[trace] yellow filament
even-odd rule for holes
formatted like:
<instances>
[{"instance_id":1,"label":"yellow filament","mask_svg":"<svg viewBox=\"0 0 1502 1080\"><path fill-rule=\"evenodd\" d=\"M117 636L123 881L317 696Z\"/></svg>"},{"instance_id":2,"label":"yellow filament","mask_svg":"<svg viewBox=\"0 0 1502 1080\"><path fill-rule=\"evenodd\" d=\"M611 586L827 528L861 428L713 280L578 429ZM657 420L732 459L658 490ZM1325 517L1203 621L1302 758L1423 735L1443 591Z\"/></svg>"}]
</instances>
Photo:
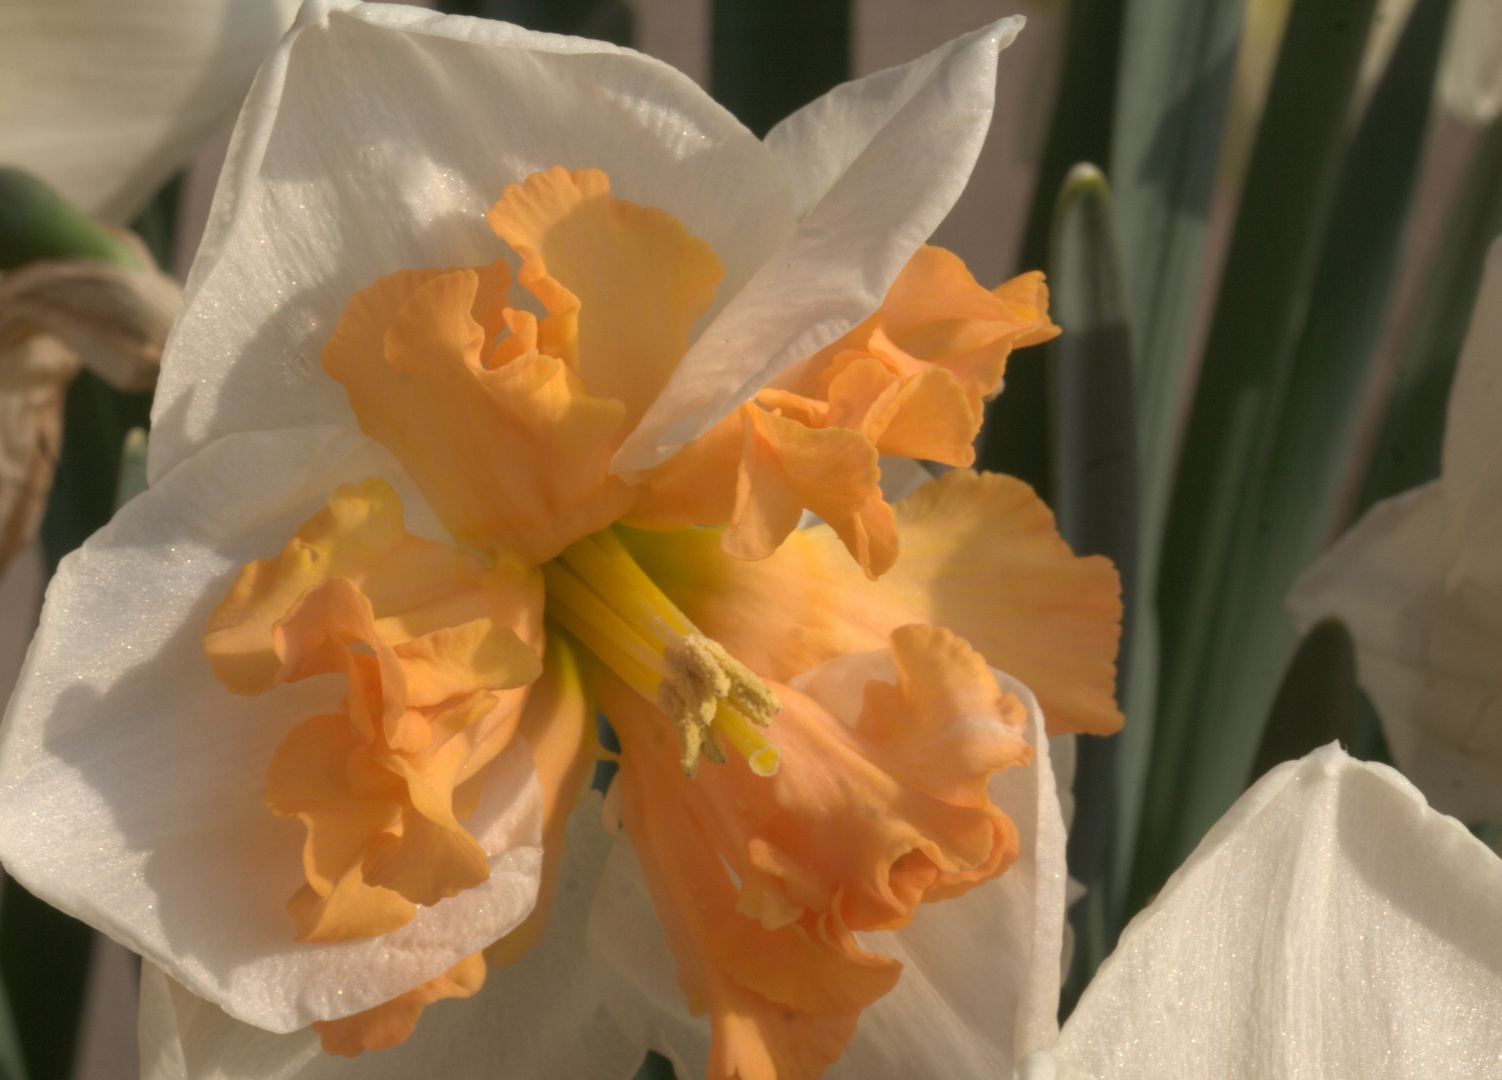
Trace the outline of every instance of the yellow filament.
<instances>
[{"instance_id":1,"label":"yellow filament","mask_svg":"<svg viewBox=\"0 0 1502 1080\"><path fill-rule=\"evenodd\" d=\"M753 772L762 777L769 777L775 774L780 762L780 751L766 736L763 729L750 721L737 709L722 701L718 705L713 724L734 749L745 757Z\"/></svg>"},{"instance_id":2,"label":"yellow filament","mask_svg":"<svg viewBox=\"0 0 1502 1080\"><path fill-rule=\"evenodd\" d=\"M658 637L671 642L698 630L638 565L612 530L606 529L582 539L566 549L561 556L585 580L597 583L608 582L621 586L610 590L605 598L622 616Z\"/></svg>"},{"instance_id":3,"label":"yellow filament","mask_svg":"<svg viewBox=\"0 0 1502 1080\"><path fill-rule=\"evenodd\" d=\"M549 562L542 567L549 596L553 601L547 612L559 622L636 690L653 700L667 668L660 654L627 623L564 567L556 562Z\"/></svg>"},{"instance_id":4,"label":"yellow filament","mask_svg":"<svg viewBox=\"0 0 1502 1080\"><path fill-rule=\"evenodd\" d=\"M613 531L606 529L577 541L542 568L549 597L548 613L639 693L670 714L684 743L684 770L692 776L701 755L723 761L711 728L723 735L761 777L775 774L781 753L759 729L780 706L771 690L720 646L704 636L641 569Z\"/></svg>"}]
</instances>

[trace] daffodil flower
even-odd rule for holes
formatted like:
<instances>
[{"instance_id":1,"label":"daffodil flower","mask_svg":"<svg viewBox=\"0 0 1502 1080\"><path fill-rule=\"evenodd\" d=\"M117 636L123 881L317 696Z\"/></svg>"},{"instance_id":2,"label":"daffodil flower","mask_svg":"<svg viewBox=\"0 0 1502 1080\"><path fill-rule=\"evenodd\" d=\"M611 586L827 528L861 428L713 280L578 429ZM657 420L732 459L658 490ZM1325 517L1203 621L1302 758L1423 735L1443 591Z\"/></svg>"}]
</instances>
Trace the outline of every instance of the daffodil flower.
<instances>
[{"instance_id":1,"label":"daffodil flower","mask_svg":"<svg viewBox=\"0 0 1502 1080\"><path fill-rule=\"evenodd\" d=\"M1497 430L1502 417L1502 245L1493 243L1451 393L1440 479L1375 505L1295 585L1288 602L1301 629L1331 614L1344 620L1356 642L1359 680L1375 705L1396 763L1439 809L1468 821L1502 821L1502 550L1502 457L1498 454Z\"/></svg>"},{"instance_id":2,"label":"daffodil flower","mask_svg":"<svg viewBox=\"0 0 1502 1080\"><path fill-rule=\"evenodd\" d=\"M1476 1077L1502 1074L1502 861L1457 821L1428 808L1419 790L1390 767L1356 761L1332 745L1271 770L1231 808L1149 906L1130 924L1069 1017L1054 1048L1028 1056L1018 1080L1129 1080L1211 1076L1234 1080L1312 1077Z\"/></svg>"},{"instance_id":3,"label":"daffodil flower","mask_svg":"<svg viewBox=\"0 0 1502 1080\"><path fill-rule=\"evenodd\" d=\"M313 3L257 79L163 367L151 451L151 486L61 570L0 743L0 854L24 884L128 943L148 959L148 1017L172 1019L146 1047L162 1074L368 1070L459 1076L502 1062L517 1075L628 1075L648 1045L713 1078L803 1080L881 1060L1000 1069L1052 1038L1063 894L1062 833L1044 731L1111 731L1119 590L1109 562L1074 558L1025 484L959 469L893 507L879 489L882 454L969 463L969 443L1012 349L1054 334L1039 275L982 290L952 255L922 245L963 186L990 116L996 56L1021 23L999 22L906 66L834 90L758 142L680 74L627 50L401 8ZM599 756L616 766L603 807L579 800ZM596 707L620 747L596 745ZM805 510L828 524L794 531Z\"/></svg>"}]
</instances>

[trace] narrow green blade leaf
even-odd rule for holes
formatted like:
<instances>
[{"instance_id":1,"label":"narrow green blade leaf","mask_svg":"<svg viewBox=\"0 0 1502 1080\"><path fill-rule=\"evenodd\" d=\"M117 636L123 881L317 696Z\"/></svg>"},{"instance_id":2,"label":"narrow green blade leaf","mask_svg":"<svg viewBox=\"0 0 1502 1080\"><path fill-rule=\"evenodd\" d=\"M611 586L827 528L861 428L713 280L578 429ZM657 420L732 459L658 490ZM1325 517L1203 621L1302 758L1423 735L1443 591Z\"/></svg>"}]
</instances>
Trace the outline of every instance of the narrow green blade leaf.
<instances>
[{"instance_id":1,"label":"narrow green blade leaf","mask_svg":"<svg viewBox=\"0 0 1502 1080\"><path fill-rule=\"evenodd\" d=\"M28 1080L22 1056L20 1040L14 1021L8 995L5 989L4 980L0 977L0 1080Z\"/></svg>"},{"instance_id":2,"label":"narrow green blade leaf","mask_svg":"<svg viewBox=\"0 0 1502 1080\"><path fill-rule=\"evenodd\" d=\"M1095 165L1079 164L1069 172L1057 203L1049 263L1054 317L1064 331L1050 348L1050 426L1052 434L1053 501L1061 533L1077 554L1102 554L1112 559L1122 576L1123 598L1129 612L1133 607L1137 536L1137 436L1131 353L1109 188ZM1118 738L1079 737L1075 779L1076 814L1068 849L1070 873L1090 890L1091 900L1072 909L1077 945L1065 996L1065 1007L1070 1007L1114 942L1112 869L1115 840L1115 781ZM1124 635L1118 666L1118 695L1125 676L1129 642Z\"/></svg>"},{"instance_id":3,"label":"narrow green blade leaf","mask_svg":"<svg viewBox=\"0 0 1502 1080\"><path fill-rule=\"evenodd\" d=\"M1140 494L1137 588L1140 600L1131 619L1133 642L1124 708L1128 719L1119 746L1115 879L1124 883L1131 867L1155 721L1159 651L1156 606L1158 550L1184 393L1187 352L1199 290L1210 209L1244 10L1244 0L1128 0L1125 12L1109 174L1117 211L1117 231L1136 368Z\"/></svg>"},{"instance_id":4,"label":"narrow green blade leaf","mask_svg":"<svg viewBox=\"0 0 1502 1080\"><path fill-rule=\"evenodd\" d=\"M1323 478L1330 457L1346 448L1327 412L1341 403L1308 396L1331 372L1298 368L1306 315L1319 279L1321 248L1340 177L1345 123L1375 2L1371 0L1294 0L1248 174L1177 473L1163 540L1158 591L1162 657L1157 721L1129 903L1134 909L1147 899L1242 790L1290 641L1292 628L1280 605L1288 584L1311 555L1294 526L1306 526L1291 488L1310 469ZM1267 515L1292 512L1294 523ZM1284 580L1282 587L1267 591L1268 580Z\"/></svg>"},{"instance_id":5,"label":"narrow green blade leaf","mask_svg":"<svg viewBox=\"0 0 1502 1080\"><path fill-rule=\"evenodd\" d=\"M791 112L850 77L851 55L851 17L849 0L714 0L712 7L711 56L711 94L760 137Z\"/></svg>"},{"instance_id":6,"label":"narrow green blade leaf","mask_svg":"<svg viewBox=\"0 0 1502 1080\"><path fill-rule=\"evenodd\" d=\"M0 909L0 974L11 997L11 1007L29 1080L69 1080L75 1053L93 932L87 926L54 909L7 877Z\"/></svg>"},{"instance_id":7,"label":"narrow green blade leaf","mask_svg":"<svg viewBox=\"0 0 1502 1080\"><path fill-rule=\"evenodd\" d=\"M1336 739L1349 750L1355 742L1361 696L1356 680L1355 643L1342 621L1332 618L1316 624L1307 634L1291 660L1273 704L1248 781L1248 785L1282 762L1297 759Z\"/></svg>"},{"instance_id":8,"label":"narrow green blade leaf","mask_svg":"<svg viewBox=\"0 0 1502 1080\"><path fill-rule=\"evenodd\" d=\"M1050 231L1055 212L1055 199L1070 168L1078 161L1104 161L1110 147L1120 30L1126 0L1071 0L1068 13L1058 94L1038 176L1029 221L1019 260L1019 270L1042 268L1049 257ZM1024 357L1008 366L1005 391L989 405L977 467L1017 476L1042 493L1051 491L1046 366Z\"/></svg>"}]
</instances>

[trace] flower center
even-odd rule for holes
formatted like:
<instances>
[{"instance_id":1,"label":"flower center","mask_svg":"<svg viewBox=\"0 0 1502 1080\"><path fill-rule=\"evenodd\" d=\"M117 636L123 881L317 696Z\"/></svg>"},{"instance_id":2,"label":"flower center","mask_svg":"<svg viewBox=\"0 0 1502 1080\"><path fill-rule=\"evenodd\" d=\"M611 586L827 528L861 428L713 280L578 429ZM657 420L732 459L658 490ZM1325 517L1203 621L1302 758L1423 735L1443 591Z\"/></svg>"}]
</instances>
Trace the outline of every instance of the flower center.
<instances>
[{"instance_id":1,"label":"flower center","mask_svg":"<svg viewBox=\"0 0 1502 1080\"><path fill-rule=\"evenodd\" d=\"M543 567L548 596L547 612L634 690L666 712L678 731L683 772L694 777L701 757L720 764L726 760L724 742L744 756L757 776L769 777L776 773L781 753L762 731L782 705L769 687L714 640L704 635L643 571L609 527L577 541Z\"/></svg>"}]
</instances>

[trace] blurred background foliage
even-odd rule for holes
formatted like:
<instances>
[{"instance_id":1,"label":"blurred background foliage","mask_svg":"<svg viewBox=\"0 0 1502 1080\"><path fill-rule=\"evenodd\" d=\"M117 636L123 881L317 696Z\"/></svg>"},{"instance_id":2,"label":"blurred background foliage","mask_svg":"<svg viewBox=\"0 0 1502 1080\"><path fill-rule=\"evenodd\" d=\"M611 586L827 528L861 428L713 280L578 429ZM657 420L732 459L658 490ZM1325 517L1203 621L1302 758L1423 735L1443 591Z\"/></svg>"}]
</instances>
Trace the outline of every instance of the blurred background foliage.
<instances>
[{"instance_id":1,"label":"blurred background foliage","mask_svg":"<svg viewBox=\"0 0 1502 1080\"><path fill-rule=\"evenodd\" d=\"M1467 55L1468 26L1502 17L1491 0L1033 0L1043 42L1021 108L1020 135L1000 149L1032 198L1012 214L1015 193L974 185L965 200L1017 226L971 265L1048 269L1061 335L1040 358L1019 355L989 413L979 464L1026 478L1048 499L1076 552L1109 554L1122 571L1127 610L1118 688L1129 722L1120 736L1080 739L1070 867L1087 891L1070 913L1077 945L1062 1008L1068 1010L1123 928L1250 782L1273 765L1337 738L1361 757L1386 757L1375 714L1356 686L1351 637L1338 622L1321 623L1300 643L1282 603L1290 584L1364 507L1437 475L1446 399L1489 240L1502 230L1502 139L1495 69ZM756 133L857 71L855 5L847 0L711 0L705 25L708 89ZM0 1079L62 1080L72 1075L92 933L6 882L0 944ZM148 423L149 395L121 394L85 371L67 391L62 448L40 535L48 569L109 518L117 500L127 433ZM640 46L646 0L447 0L441 9ZM171 182L133 224L162 265L172 263L182 179ZM108 242L73 223L53 238L69 254L97 256ZM642 1078L671 1077L667 1061L649 1054ZM0 256L20 250L0 214Z\"/></svg>"}]
</instances>

